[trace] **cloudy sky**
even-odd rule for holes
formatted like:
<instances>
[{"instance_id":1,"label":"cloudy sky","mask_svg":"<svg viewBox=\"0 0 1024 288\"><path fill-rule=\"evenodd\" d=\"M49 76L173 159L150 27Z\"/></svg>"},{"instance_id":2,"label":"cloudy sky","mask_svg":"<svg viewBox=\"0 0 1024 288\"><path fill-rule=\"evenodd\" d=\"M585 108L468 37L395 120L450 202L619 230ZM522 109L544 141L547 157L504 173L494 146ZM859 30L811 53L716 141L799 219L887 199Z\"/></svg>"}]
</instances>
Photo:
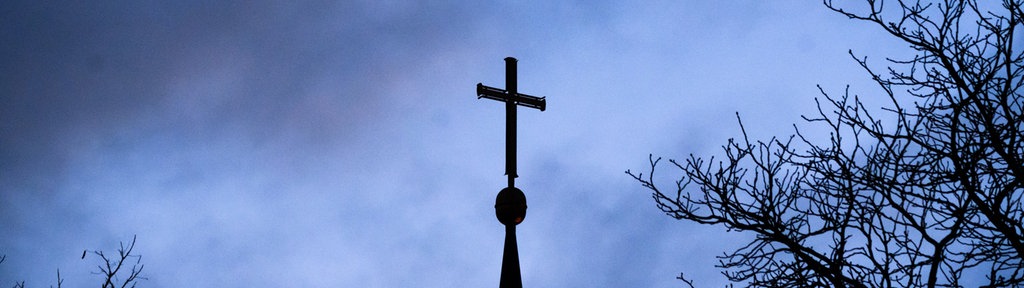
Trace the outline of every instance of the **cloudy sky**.
<instances>
[{"instance_id":1,"label":"cloudy sky","mask_svg":"<svg viewBox=\"0 0 1024 288\"><path fill-rule=\"evenodd\" d=\"M739 134L735 113L739 111L752 138L788 135L801 114L813 114L818 85L837 94L851 84L851 91L869 98L879 92L847 53L850 49L876 63L906 50L868 24L849 21L813 1L649 1L643 4L612 1L237 1L12 1L0 4L0 251L8 257L0 266L0 287L24 280L29 288L54 285L57 268L71 287L98 284L94 258L79 259L84 249L112 251L136 234L148 287L495 287L498 282L504 229L494 217L493 198L504 185L504 109L501 103L475 98L475 83L504 88L504 57L518 57L520 92L547 97L548 110L519 109L519 186L528 195L529 213L517 232L525 287L677 287L680 271L707 288L724 285L713 257L744 243L750 236L673 220L656 209L648 192L622 172L628 169L646 171L648 153L671 158L719 153L719 146Z\"/></svg>"}]
</instances>

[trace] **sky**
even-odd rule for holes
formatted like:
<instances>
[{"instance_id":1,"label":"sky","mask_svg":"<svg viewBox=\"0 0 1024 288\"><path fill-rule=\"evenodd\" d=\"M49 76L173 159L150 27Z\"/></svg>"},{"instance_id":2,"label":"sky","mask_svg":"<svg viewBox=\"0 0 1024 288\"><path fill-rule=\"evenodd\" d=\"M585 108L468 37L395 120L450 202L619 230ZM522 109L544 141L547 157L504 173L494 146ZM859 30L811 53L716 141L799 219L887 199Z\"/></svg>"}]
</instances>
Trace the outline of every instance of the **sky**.
<instances>
[{"instance_id":1,"label":"sky","mask_svg":"<svg viewBox=\"0 0 1024 288\"><path fill-rule=\"evenodd\" d=\"M27 288L54 285L57 268L69 287L97 284L96 257L79 258L85 249L115 252L119 243L138 236L136 251L144 266L142 287L494 287L498 284L504 229L494 216L493 198L504 185L504 104L475 97L475 84L504 88L504 57L518 58L518 91L547 98L547 110L519 109L517 186L526 193L529 207L525 221L517 227L524 287L680 287L679 272L706 288L725 285L714 257L746 243L750 235L675 220L658 211L648 192L623 171L647 172L649 154L669 158L721 155L720 146L740 134L736 112L754 140L791 134L801 115L813 115L819 86L833 94L849 89L870 101L881 95L866 73L850 58L849 50L883 68L885 58L907 53L907 48L868 24L851 21L814 1L338 1L13 1L0 4L0 235L0 286L25 281ZM670 179L679 173L667 168L658 173Z\"/></svg>"}]
</instances>

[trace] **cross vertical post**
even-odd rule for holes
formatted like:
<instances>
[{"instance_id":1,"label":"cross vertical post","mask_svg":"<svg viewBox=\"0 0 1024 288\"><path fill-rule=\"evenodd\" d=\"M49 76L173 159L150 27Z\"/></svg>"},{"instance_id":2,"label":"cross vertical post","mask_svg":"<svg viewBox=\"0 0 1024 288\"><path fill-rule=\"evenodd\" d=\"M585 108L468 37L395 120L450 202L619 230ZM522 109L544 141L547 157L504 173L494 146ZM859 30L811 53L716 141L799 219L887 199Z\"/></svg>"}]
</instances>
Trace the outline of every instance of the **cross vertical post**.
<instances>
[{"instance_id":1,"label":"cross vertical post","mask_svg":"<svg viewBox=\"0 0 1024 288\"><path fill-rule=\"evenodd\" d=\"M517 108L512 96L517 94L517 59L510 57L504 58L506 65L506 88L507 92L510 97L506 101L506 170L505 172L508 177L508 187L514 187L515 179L518 177L516 164L517 160L516 146L517 140Z\"/></svg>"}]
</instances>

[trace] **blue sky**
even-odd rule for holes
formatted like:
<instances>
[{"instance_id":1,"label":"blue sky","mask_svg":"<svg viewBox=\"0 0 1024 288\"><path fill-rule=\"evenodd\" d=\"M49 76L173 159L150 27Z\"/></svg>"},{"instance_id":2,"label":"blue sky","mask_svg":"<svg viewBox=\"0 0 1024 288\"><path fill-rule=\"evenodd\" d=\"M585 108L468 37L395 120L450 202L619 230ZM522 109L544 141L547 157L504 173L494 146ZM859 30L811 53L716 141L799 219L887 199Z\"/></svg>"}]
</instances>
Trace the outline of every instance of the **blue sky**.
<instances>
[{"instance_id":1,"label":"blue sky","mask_svg":"<svg viewBox=\"0 0 1024 288\"><path fill-rule=\"evenodd\" d=\"M818 85L837 94L846 87L871 101L879 91L846 52L851 49L878 66L886 56L906 55L906 48L867 24L852 22L813 1L651 1L646 3L518 1L217 1L122 1L63 3L8 1L0 5L0 153L0 250L8 259L0 265L0 286L24 280L29 287L52 286L57 268L72 287L98 282L93 260L78 259L84 249L116 250L116 244L137 235L148 287L496 287L504 229L493 216L493 198L504 185L504 110L501 103L475 99L475 83L504 87L504 57L519 58L519 91L548 98L548 111L519 110L519 186L527 195L530 210L518 230L524 287L677 287L679 271L706 287L723 286L714 257L739 246L750 236L673 220L656 210L648 193L622 172L627 169L645 171L648 153L671 158L718 153L719 146L740 133L734 115L739 111L752 138L789 135L802 114L813 114Z\"/></svg>"}]
</instances>

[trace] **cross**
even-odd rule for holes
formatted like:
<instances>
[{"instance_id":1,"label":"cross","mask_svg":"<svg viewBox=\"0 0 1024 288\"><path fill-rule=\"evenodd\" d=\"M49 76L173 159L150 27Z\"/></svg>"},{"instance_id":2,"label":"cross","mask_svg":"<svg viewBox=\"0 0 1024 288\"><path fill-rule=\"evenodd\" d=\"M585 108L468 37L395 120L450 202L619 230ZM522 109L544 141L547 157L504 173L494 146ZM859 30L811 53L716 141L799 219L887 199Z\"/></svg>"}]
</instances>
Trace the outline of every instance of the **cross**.
<instances>
[{"instance_id":1,"label":"cross","mask_svg":"<svg viewBox=\"0 0 1024 288\"><path fill-rule=\"evenodd\" d=\"M506 164L505 173L508 177L508 187L514 187L514 180L518 177L516 167L516 140L517 105L538 109L544 111L546 106L545 98L518 93L517 88L517 60L511 56L504 59L506 63L506 90L491 87L478 83L476 87L478 98L485 98L506 103Z\"/></svg>"},{"instance_id":2,"label":"cross","mask_svg":"<svg viewBox=\"0 0 1024 288\"><path fill-rule=\"evenodd\" d=\"M485 86L479 83L476 87L478 98L485 98L506 103L506 169L505 173L508 177L508 186L500 191L496 197L495 206L496 215L499 221L506 226L506 234L503 255L499 288L521 288L522 285L515 228L524 219L527 208L525 194L520 190L514 187L514 181L518 176L516 170L516 122L517 105L537 109L544 111L546 107L545 98L518 93L517 88L517 60L511 56L504 59L506 63L506 90Z\"/></svg>"}]
</instances>

